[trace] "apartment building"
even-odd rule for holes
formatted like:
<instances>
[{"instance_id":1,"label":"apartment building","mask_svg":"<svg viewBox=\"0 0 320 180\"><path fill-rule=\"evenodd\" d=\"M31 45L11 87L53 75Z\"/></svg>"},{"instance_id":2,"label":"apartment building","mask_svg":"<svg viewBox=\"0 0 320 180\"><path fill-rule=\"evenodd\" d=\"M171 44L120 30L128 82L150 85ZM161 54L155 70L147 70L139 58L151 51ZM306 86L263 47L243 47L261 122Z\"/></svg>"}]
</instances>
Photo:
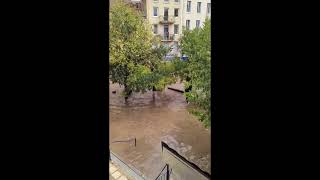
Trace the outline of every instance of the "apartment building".
<instances>
[{"instance_id":1,"label":"apartment building","mask_svg":"<svg viewBox=\"0 0 320 180\"><path fill-rule=\"evenodd\" d=\"M180 56L179 50L177 47L179 39L182 35L183 27L191 30L197 27L202 27L205 19L211 17L211 0L125 0L131 3L137 10L141 11L143 15L152 27L153 34L160 37L163 44L174 47L171 53Z\"/></svg>"},{"instance_id":2,"label":"apartment building","mask_svg":"<svg viewBox=\"0 0 320 180\"><path fill-rule=\"evenodd\" d=\"M148 0L145 1L146 17L151 25L152 24L153 33L160 36L163 43L173 47L172 54L180 55L179 50L177 47L180 36L181 38L183 27L191 30L197 27L202 27L205 19L211 17L211 0Z\"/></svg>"},{"instance_id":3,"label":"apartment building","mask_svg":"<svg viewBox=\"0 0 320 180\"><path fill-rule=\"evenodd\" d=\"M204 22L206 18L211 18L211 0L183 0L183 6L182 4L183 10L182 23L185 28L188 29L193 29L198 27L202 27Z\"/></svg>"},{"instance_id":4,"label":"apartment building","mask_svg":"<svg viewBox=\"0 0 320 180\"><path fill-rule=\"evenodd\" d=\"M169 46L173 46L175 47L172 52L174 54L178 54L177 45L180 36L182 33L182 28L181 23L182 17L181 4L181 0L149 0L147 1L146 2L146 17L148 21L152 26L152 30L154 34L155 35L161 37L161 39L162 43L167 45Z\"/></svg>"}]
</instances>

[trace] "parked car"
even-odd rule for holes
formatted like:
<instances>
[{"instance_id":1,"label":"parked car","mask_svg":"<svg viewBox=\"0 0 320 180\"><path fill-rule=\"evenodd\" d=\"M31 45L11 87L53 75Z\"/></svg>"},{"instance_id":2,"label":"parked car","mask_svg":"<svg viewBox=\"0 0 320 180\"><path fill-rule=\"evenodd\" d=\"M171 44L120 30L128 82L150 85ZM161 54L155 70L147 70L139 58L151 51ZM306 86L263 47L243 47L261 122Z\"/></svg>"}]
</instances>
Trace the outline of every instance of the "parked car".
<instances>
[{"instance_id":1,"label":"parked car","mask_svg":"<svg viewBox=\"0 0 320 180\"><path fill-rule=\"evenodd\" d=\"M181 58L182 61L187 61L188 60L188 56L184 55L182 55Z\"/></svg>"}]
</instances>

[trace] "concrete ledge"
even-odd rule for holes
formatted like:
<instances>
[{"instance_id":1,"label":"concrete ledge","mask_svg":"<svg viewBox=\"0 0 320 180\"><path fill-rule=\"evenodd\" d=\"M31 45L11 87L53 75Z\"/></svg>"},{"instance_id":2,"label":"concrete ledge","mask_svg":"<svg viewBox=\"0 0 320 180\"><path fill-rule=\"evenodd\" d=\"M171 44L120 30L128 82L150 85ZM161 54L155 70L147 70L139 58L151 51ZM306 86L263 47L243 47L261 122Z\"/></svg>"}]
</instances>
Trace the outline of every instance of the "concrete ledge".
<instances>
[{"instance_id":1,"label":"concrete ledge","mask_svg":"<svg viewBox=\"0 0 320 180\"><path fill-rule=\"evenodd\" d=\"M118 166L119 168L117 169L121 169L122 172L125 173L127 178L130 179L141 180L145 180L147 179L144 175L131 165L130 165L126 163L117 156L114 152L110 151L110 156L111 162Z\"/></svg>"}]
</instances>

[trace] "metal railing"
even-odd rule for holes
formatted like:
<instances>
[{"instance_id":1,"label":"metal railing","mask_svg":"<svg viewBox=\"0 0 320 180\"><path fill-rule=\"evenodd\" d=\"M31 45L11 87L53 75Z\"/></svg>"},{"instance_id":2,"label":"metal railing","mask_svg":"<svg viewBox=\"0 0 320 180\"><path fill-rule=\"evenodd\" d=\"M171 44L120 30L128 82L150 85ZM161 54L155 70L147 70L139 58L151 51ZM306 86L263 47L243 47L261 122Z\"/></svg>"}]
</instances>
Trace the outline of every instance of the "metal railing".
<instances>
[{"instance_id":1,"label":"metal railing","mask_svg":"<svg viewBox=\"0 0 320 180\"><path fill-rule=\"evenodd\" d=\"M175 22L175 20L174 16L166 16L160 15L159 18L159 22L162 23L170 23L170 24Z\"/></svg>"},{"instance_id":2,"label":"metal railing","mask_svg":"<svg viewBox=\"0 0 320 180\"><path fill-rule=\"evenodd\" d=\"M169 166L170 165L166 164L161 171L155 180L169 180L170 175L169 170Z\"/></svg>"},{"instance_id":3,"label":"metal railing","mask_svg":"<svg viewBox=\"0 0 320 180\"><path fill-rule=\"evenodd\" d=\"M162 40L163 41L173 41L174 39L174 34L163 34L162 36L161 34Z\"/></svg>"}]
</instances>

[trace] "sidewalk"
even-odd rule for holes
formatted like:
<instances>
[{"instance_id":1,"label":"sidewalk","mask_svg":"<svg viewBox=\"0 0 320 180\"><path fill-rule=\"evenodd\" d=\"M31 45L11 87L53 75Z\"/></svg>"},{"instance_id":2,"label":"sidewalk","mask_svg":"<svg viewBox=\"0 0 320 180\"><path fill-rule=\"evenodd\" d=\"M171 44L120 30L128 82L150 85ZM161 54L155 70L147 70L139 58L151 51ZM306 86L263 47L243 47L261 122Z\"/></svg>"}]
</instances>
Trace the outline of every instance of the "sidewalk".
<instances>
[{"instance_id":1,"label":"sidewalk","mask_svg":"<svg viewBox=\"0 0 320 180\"><path fill-rule=\"evenodd\" d=\"M129 180L125 175L120 172L119 168L118 168L109 161L109 179L112 180Z\"/></svg>"}]
</instances>

